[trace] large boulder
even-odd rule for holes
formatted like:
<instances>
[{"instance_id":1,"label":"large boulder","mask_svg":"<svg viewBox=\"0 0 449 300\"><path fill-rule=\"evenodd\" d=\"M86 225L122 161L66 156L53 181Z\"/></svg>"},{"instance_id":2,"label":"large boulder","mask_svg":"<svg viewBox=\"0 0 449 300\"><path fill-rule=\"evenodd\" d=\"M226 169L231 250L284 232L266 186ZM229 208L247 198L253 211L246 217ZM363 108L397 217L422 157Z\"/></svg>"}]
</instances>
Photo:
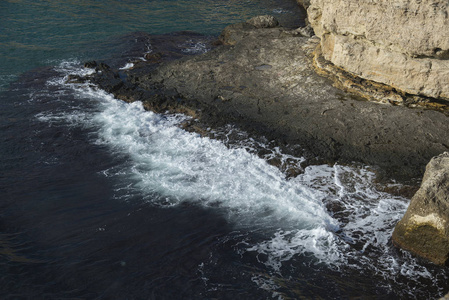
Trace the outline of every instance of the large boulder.
<instances>
[{"instance_id":1,"label":"large boulder","mask_svg":"<svg viewBox=\"0 0 449 300\"><path fill-rule=\"evenodd\" d=\"M261 16L256 16L246 22L251 25L252 25L256 28L274 28L280 25L277 19L272 16L268 15L263 15Z\"/></svg>"},{"instance_id":2,"label":"large boulder","mask_svg":"<svg viewBox=\"0 0 449 300\"><path fill-rule=\"evenodd\" d=\"M449 254L449 151L433 158L429 163L426 168L421 187L417 192L412 199L408 209L401 221L397 224L393 233L393 240L394 244L441 265L448 264Z\"/></svg>"},{"instance_id":3,"label":"large boulder","mask_svg":"<svg viewBox=\"0 0 449 300\"><path fill-rule=\"evenodd\" d=\"M449 104L449 2L445 0L424 1L416 0L311 0L306 3L309 21L315 32L321 39L321 46L322 56L337 67L361 78L389 86L405 95L410 94L433 98Z\"/></svg>"}]
</instances>

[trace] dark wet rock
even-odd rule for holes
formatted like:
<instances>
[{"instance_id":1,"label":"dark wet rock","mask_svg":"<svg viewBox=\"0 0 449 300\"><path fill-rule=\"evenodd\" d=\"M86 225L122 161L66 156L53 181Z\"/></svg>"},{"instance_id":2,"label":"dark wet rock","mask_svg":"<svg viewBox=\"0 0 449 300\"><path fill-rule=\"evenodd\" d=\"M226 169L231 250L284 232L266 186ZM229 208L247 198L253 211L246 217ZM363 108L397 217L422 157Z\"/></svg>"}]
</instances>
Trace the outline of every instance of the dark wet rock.
<instances>
[{"instance_id":1,"label":"dark wet rock","mask_svg":"<svg viewBox=\"0 0 449 300\"><path fill-rule=\"evenodd\" d=\"M311 2L311 0L297 0L298 4L299 4L306 9L310 6Z\"/></svg>"},{"instance_id":2,"label":"dark wet rock","mask_svg":"<svg viewBox=\"0 0 449 300\"><path fill-rule=\"evenodd\" d=\"M92 69L96 67L97 66L97 62L95 61L88 61L90 62L85 62L84 65L85 68L92 68Z\"/></svg>"},{"instance_id":3,"label":"dark wet rock","mask_svg":"<svg viewBox=\"0 0 449 300\"><path fill-rule=\"evenodd\" d=\"M143 32L134 32L124 35L113 41L114 48L118 43L119 48L114 55L109 57L107 53L102 61L114 69L118 69L123 68L127 63L140 64L146 60L154 66L164 62L184 57L198 54L209 49L214 48L215 36L207 36L190 31L181 31L164 34L151 34Z\"/></svg>"},{"instance_id":4,"label":"dark wet rock","mask_svg":"<svg viewBox=\"0 0 449 300\"><path fill-rule=\"evenodd\" d=\"M92 80L101 87L113 93L119 98L128 101L141 100L147 109L163 112L167 110L187 113L208 126L216 126L233 123L250 132L264 135L270 140L277 140L280 144L295 146L296 155L303 155L312 160L318 157L321 162L350 162L355 161L381 167L388 175L408 178L422 175L426 164L434 156L448 150L449 130L449 119L442 113L436 111L395 106L364 101L332 86L332 81L315 73L311 57L320 40L301 36L294 30L287 30L281 27L269 28L257 28L245 22L228 26L219 38L223 44L205 54L192 56L179 51L177 57L166 54L172 52L170 47L161 47L153 53L161 53L162 60L156 64L142 61L129 70L121 71L104 69L92 76Z\"/></svg>"},{"instance_id":5,"label":"dark wet rock","mask_svg":"<svg viewBox=\"0 0 449 300\"><path fill-rule=\"evenodd\" d=\"M414 196L406 213L399 223L396 226L393 235L393 241L395 245L428 259L437 264L448 264L449 254L449 152L445 152L431 160L427 166L420 189Z\"/></svg>"},{"instance_id":6,"label":"dark wet rock","mask_svg":"<svg viewBox=\"0 0 449 300\"><path fill-rule=\"evenodd\" d=\"M162 53L158 53L160 52L156 53L146 53L144 56L144 57L148 62L157 63L162 61Z\"/></svg>"},{"instance_id":7,"label":"dark wet rock","mask_svg":"<svg viewBox=\"0 0 449 300\"><path fill-rule=\"evenodd\" d=\"M87 78L77 75L72 75L72 74L67 76L66 82L74 84L78 84L85 83L87 80Z\"/></svg>"},{"instance_id":8,"label":"dark wet rock","mask_svg":"<svg viewBox=\"0 0 449 300\"><path fill-rule=\"evenodd\" d=\"M100 63L96 65L95 69L97 72L100 71L107 71L111 70L111 68L108 64L102 63Z\"/></svg>"}]
</instances>

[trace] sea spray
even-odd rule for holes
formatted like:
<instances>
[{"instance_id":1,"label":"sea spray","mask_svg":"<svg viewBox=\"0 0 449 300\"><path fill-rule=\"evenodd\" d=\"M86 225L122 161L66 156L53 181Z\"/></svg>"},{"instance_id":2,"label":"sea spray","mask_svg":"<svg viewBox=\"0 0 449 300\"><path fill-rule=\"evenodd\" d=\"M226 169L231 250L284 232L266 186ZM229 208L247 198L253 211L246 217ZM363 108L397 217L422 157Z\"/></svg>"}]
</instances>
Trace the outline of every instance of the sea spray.
<instances>
[{"instance_id":1,"label":"sea spray","mask_svg":"<svg viewBox=\"0 0 449 300\"><path fill-rule=\"evenodd\" d=\"M375 175L367 166L320 165L306 167L300 175L291 178L265 160L276 155L284 160L296 160L299 168L304 159L282 154L279 148L270 148L264 159L256 155L254 148L255 141L251 138L222 142L182 130L179 125L189 117L177 114L156 114L144 110L140 102L130 104L114 99L111 95L88 84L68 84L60 77L50 81L49 85L60 85L63 91L73 91L78 99L95 103L92 110L82 112L76 109L66 113L41 113L36 117L48 123L65 121L70 126L80 126L94 128L96 132L92 137L92 142L109 148L112 154L126 158L126 164L102 171L103 176L119 178L115 191L118 199L125 200L140 198L149 204L168 209L185 204L212 209L222 214L237 231L234 250L242 256L254 254L259 262L274 272L267 277L254 276L252 282L259 282L261 289L278 286L272 282L276 276L284 274L301 260L311 266L346 273L358 272L368 277L374 274L384 281L377 284L388 291L395 285L431 280L435 273L406 253L398 254L389 241L394 225L404 213L408 203L407 199L376 190ZM61 64L59 71L63 75L78 74L91 71L79 69L74 62ZM201 267L202 275L207 277L207 261ZM257 238L251 236L253 232L257 232ZM445 275L440 272L439 277L444 279ZM228 130L239 131L228 126Z\"/></svg>"}]
</instances>

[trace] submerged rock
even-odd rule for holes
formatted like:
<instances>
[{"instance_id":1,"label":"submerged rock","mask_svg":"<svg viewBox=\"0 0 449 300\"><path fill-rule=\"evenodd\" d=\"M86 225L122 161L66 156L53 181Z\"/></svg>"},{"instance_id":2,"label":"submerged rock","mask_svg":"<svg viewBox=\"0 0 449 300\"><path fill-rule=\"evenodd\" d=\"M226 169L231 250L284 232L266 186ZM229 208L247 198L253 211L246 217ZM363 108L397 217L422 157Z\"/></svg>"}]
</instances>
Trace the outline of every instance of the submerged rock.
<instances>
[{"instance_id":1,"label":"submerged rock","mask_svg":"<svg viewBox=\"0 0 449 300\"><path fill-rule=\"evenodd\" d=\"M397 224L393 233L393 243L398 246L428 259L437 264L448 264L449 254L449 152L445 152L431 160L426 168L421 187L412 199L409 208L401 221Z\"/></svg>"},{"instance_id":2,"label":"submerged rock","mask_svg":"<svg viewBox=\"0 0 449 300\"><path fill-rule=\"evenodd\" d=\"M357 92L373 100L409 105L419 105L437 107L449 105L449 2L445 0L426 1L410 0L405 1L399 0L350 0L310 0L303 3L307 8L309 21L320 40L321 56L332 65L324 64L326 72L336 74L341 86L353 92ZM385 85L387 91L384 95L378 91ZM371 83L359 82L360 78ZM350 73L348 77L344 72ZM375 91L371 92L373 86Z\"/></svg>"}]
</instances>

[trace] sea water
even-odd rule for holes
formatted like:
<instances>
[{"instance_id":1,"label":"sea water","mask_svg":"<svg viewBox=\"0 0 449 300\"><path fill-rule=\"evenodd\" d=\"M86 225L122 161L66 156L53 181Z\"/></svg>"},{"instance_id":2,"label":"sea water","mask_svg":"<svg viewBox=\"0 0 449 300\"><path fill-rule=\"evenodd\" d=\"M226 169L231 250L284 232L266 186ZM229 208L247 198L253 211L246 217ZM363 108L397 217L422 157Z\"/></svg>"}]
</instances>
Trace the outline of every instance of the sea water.
<instances>
[{"instance_id":1,"label":"sea water","mask_svg":"<svg viewBox=\"0 0 449 300\"><path fill-rule=\"evenodd\" d=\"M0 296L5 299L276 299L320 298L341 299L356 297L416 299L436 298L449 290L446 268L436 267L394 247L390 239L393 228L408 206L409 198L385 192L400 187L400 183L378 184L373 166L353 165L308 165L304 158L289 155L264 138L250 136L232 125L207 129L219 138L213 139L180 129L187 116L176 114L156 114L144 110L140 102L128 104L89 84L70 84L65 81L70 74L84 75L94 71L81 66L88 59L109 59L119 56L138 39L137 30L160 34L181 30L193 30L208 36L217 35L225 25L261 14L273 14L288 26L299 26L301 13L293 1L22 1L1 1L0 53L2 58L0 103L1 107L0 242ZM204 43L187 41L183 46L187 52L199 54L208 50ZM295 177L268 162L273 158L299 170ZM146 49L151 50L151 42L143 42ZM121 60L122 68L131 67Z\"/></svg>"}]
</instances>

